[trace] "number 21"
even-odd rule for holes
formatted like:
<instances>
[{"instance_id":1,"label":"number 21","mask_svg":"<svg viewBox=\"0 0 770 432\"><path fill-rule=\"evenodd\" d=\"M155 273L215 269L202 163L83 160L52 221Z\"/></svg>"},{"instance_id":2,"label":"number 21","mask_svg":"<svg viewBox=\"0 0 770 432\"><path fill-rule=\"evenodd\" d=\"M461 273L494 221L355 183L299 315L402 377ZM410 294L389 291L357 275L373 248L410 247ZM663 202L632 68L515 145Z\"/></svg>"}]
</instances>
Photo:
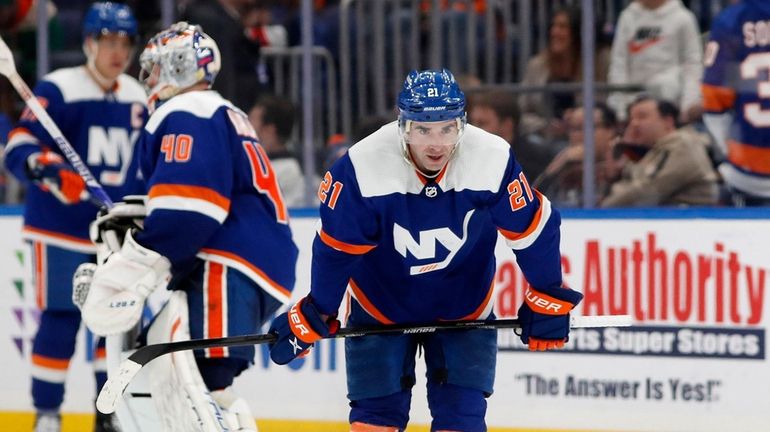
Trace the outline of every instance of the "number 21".
<instances>
[{"instance_id":1,"label":"number 21","mask_svg":"<svg viewBox=\"0 0 770 432\"><path fill-rule=\"evenodd\" d=\"M327 171L319 187L318 194L320 201L327 204L332 210L335 208L337 201L344 185L340 182L336 181L332 184L333 180L332 175ZM332 191L330 196L328 193L331 187Z\"/></svg>"},{"instance_id":2,"label":"number 21","mask_svg":"<svg viewBox=\"0 0 770 432\"><path fill-rule=\"evenodd\" d=\"M523 172L519 174L519 179L515 179L507 186L507 190L510 195L509 200L512 211L517 211L524 207L528 204L527 200L532 201L534 197L524 173ZM527 199L523 198L526 192Z\"/></svg>"}]
</instances>

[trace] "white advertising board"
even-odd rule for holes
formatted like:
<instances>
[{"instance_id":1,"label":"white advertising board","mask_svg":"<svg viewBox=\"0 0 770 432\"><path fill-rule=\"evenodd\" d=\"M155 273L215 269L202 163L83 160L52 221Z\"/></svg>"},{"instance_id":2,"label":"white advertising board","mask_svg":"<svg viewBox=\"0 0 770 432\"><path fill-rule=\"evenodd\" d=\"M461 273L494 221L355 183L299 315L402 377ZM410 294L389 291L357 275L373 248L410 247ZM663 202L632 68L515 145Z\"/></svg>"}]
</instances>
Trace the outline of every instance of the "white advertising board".
<instances>
[{"instance_id":1,"label":"white advertising board","mask_svg":"<svg viewBox=\"0 0 770 432\"><path fill-rule=\"evenodd\" d=\"M768 258L770 221L718 219L565 219L562 228L562 260L566 283L586 294L578 314L630 314L636 319L634 327L621 329L586 329L573 331L566 351L529 354L511 332L500 332L496 392L489 400L488 423L491 427L639 431L763 431L770 422L770 369L766 353ZM343 421L347 418L343 341L323 341L309 357L282 368L270 363L266 345L258 347L255 366L237 380L236 390L250 401L257 417ZM37 318L28 277L28 252L20 238L20 217L0 217L0 272L4 289L0 291L0 330L5 346L0 378L0 411L31 411L28 359ZM498 244L497 316L514 317L525 285L511 251ZM84 352L85 342L80 345L70 371L64 411L90 412L93 399L93 380ZM315 218L293 218L295 240L300 248L296 297L306 294L309 285L310 251L316 225ZM412 403L412 422L424 424L430 423L420 371Z\"/></svg>"}]
</instances>

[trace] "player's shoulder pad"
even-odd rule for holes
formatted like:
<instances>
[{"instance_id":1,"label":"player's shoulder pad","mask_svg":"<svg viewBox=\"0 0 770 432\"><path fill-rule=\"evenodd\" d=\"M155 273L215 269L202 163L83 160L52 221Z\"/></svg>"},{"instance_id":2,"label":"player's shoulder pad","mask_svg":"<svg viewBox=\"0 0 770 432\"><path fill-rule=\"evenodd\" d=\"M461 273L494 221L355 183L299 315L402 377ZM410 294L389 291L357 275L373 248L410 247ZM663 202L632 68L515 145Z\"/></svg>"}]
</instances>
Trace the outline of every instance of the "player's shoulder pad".
<instances>
[{"instance_id":1,"label":"player's shoulder pad","mask_svg":"<svg viewBox=\"0 0 770 432\"><path fill-rule=\"evenodd\" d=\"M126 74L121 74L118 78L118 88L116 94L117 102L126 103L139 103L146 106L147 102L147 94L143 86L134 78Z\"/></svg>"},{"instance_id":2,"label":"player's shoulder pad","mask_svg":"<svg viewBox=\"0 0 770 432\"><path fill-rule=\"evenodd\" d=\"M394 121L385 125L378 130L353 145L347 153L354 171L356 180L357 181L363 197L382 196L397 193L404 194L408 192L417 193L422 189L413 173L414 168L406 161L402 150L398 128L398 123Z\"/></svg>"},{"instance_id":3,"label":"player's shoulder pad","mask_svg":"<svg viewBox=\"0 0 770 432\"><path fill-rule=\"evenodd\" d=\"M455 157L450 163L450 167L446 175L446 189L498 192L499 188L511 159L510 144L499 136L489 133L478 127L469 124L465 126L465 131Z\"/></svg>"},{"instance_id":4,"label":"player's shoulder pad","mask_svg":"<svg viewBox=\"0 0 770 432\"><path fill-rule=\"evenodd\" d=\"M232 104L215 91L209 90L204 91L193 91L177 95L162 104L151 116L145 127L147 132L153 133L164 120L176 113L185 113L203 119L209 119L213 117L217 111L224 107L237 110Z\"/></svg>"}]
</instances>

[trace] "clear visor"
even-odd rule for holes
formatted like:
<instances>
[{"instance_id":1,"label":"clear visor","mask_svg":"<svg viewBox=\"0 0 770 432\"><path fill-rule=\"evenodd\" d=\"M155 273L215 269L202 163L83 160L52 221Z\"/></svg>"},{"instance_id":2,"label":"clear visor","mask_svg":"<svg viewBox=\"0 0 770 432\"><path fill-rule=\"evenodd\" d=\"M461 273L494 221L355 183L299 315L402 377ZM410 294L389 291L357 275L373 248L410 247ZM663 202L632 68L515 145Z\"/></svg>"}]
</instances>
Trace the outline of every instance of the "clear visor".
<instances>
[{"instance_id":1,"label":"clear visor","mask_svg":"<svg viewBox=\"0 0 770 432\"><path fill-rule=\"evenodd\" d=\"M463 131L463 123L461 118L439 122L424 122L406 121L402 131L403 138L406 144L414 146L444 146L449 147L454 146L458 143Z\"/></svg>"}]
</instances>

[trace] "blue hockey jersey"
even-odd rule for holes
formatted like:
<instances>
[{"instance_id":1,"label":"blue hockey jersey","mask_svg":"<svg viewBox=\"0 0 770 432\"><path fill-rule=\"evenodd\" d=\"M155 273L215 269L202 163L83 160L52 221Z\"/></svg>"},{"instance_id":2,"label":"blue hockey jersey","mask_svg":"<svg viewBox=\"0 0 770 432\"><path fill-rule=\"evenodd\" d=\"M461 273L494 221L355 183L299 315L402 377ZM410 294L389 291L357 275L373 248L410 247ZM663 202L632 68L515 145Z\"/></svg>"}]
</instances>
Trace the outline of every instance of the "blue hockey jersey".
<instances>
[{"instance_id":1,"label":"blue hockey jersey","mask_svg":"<svg viewBox=\"0 0 770 432\"><path fill-rule=\"evenodd\" d=\"M492 313L495 264L494 247L500 232L514 251L518 262L529 282L535 287L561 286L559 215L544 196L530 187L507 142L469 124L453 158L435 179L425 178L406 160L401 147L397 123L392 122L355 145L326 174L319 189L321 225L313 247L311 294L320 311L327 314L335 314L348 285L353 296L369 314L384 324L484 319Z\"/></svg>"},{"instance_id":2,"label":"blue hockey jersey","mask_svg":"<svg viewBox=\"0 0 770 432\"><path fill-rule=\"evenodd\" d=\"M277 180L266 154L245 114L214 91L194 91L175 96L158 108L149 119L139 144L140 172L146 182L148 197L148 213L143 230L135 235L139 243L162 254L170 260L176 273L183 272L196 257L224 264L237 269L252 279L270 294L284 303L288 302L295 280L295 269L298 253L288 225L288 212L278 187Z\"/></svg>"},{"instance_id":3,"label":"blue hockey jersey","mask_svg":"<svg viewBox=\"0 0 770 432\"><path fill-rule=\"evenodd\" d=\"M727 158L727 163L720 166L720 171L728 184L744 192L770 198L770 3L765 0L746 0L724 9L712 24L710 39L706 49L705 61L706 65L703 83L704 106L706 110L706 123L722 146Z\"/></svg>"},{"instance_id":4,"label":"blue hockey jersey","mask_svg":"<svg viewBox=\"0 0 770 432\"><path fill-rule=\"evenodd\" d=\"M106 93L90 75L84 66L57 70L45 76L34 88L34 92L53 120L112 200L119 200L125 195L141 191L136 179L136 163L133 157L134 147L147 117L146 94L142 86L134 79L125 74L120 76L114 89ZM48 133L27 108L22 115L16 127L10 134L6 148L5 165L16 177L28 185L24 213L24 236L72 250L93 253L95 249L88 236L88 225L95 219L98 208L88 201L72 205L64 205L51 194L29 183L26 172L27 159L31 154L46 149L62 154Z\"/></svg>"}]
</instances>

